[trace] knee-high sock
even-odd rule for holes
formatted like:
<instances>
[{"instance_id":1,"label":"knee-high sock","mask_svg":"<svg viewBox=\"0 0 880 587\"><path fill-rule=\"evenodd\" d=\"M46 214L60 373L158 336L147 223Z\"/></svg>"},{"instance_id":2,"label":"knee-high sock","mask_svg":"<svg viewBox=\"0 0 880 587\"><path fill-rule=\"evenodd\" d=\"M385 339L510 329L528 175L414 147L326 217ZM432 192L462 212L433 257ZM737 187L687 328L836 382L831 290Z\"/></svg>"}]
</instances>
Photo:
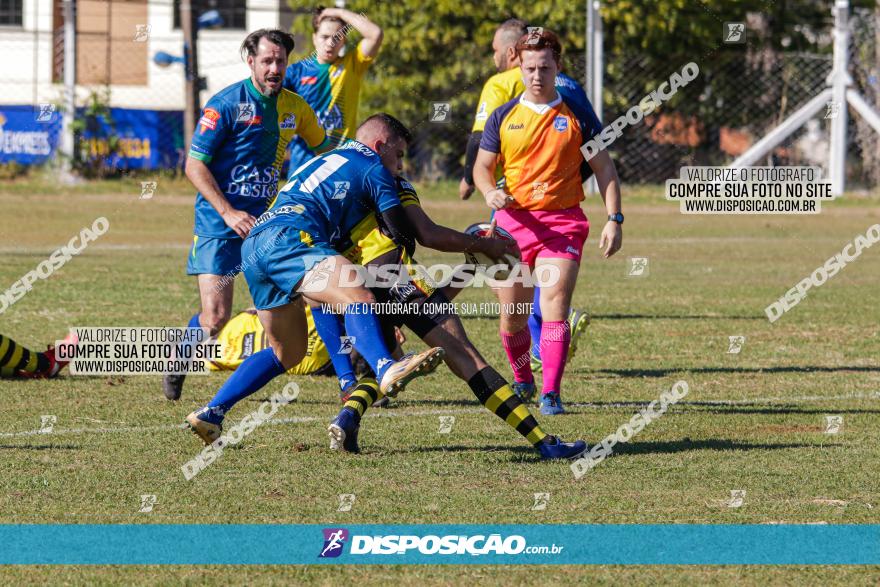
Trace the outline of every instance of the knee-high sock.
<instances>
[{"instance_id":1,"label":"knee-high sock","mask_svg":"<svg viewBox=\"0 0 880 587\"><path fill-rule=\"evenodd\" d=\"M354 339L353 343L358 352L366 359L376 375L376 379L381 382L386 371L394 362L390 352L384 341L380 323L370 303L357 303L347 306L345 316L345 324L346 332Z\"/></svg>"},{"instance_id":2,"label":"knee-high sock","mask_svg":"<svg viewBox=\"0 0 880 587\"><path fill-rule=\"evenodd\" d=\"M540 306L540 288L535 285L532 309L528 321L528 325L531 336L532 344L531 351L532 355L540 359L541 355L540 343L542 322L543 322Z\"/></svg>"},{"instance_id":3,"label":"knee-high sock","mask_svg":"<svg viewBox=\"0 0 880 587\"><path fill-rule=\"evenodd\" d=\"M369 378L364 378L360 380L344 406L352 409L357 412L361 418L369 407L384 396L379 389L378 383L375 379Z\"/></svg>"},{"instance_id":4,"label":"knee-high sock","mask_svg":"<svg viewBox=\"0 0 880 587\"><path fill-rule=\"evenodd\" d=\"M344 390L351 385L356 382L353 365L349 354L339 352L343 348L342 337L345 333L342 326L342 318L330 312L326 312L320 307L312 307L311 311L316 330L326 346L339 383L340 389Z\"/></svg>"},{"instance_id":5,"label":"knee-high sock","mask_svg":"<svg viewBox=\"0 0 880 587\"><path fill-rule=\"evenodd\" d=\"M233 373L223 385L207 406L212 409L203 419L217 423L236 403L260 389L275 377L286 371L271 347L249 356Z\"/></svg>"},{"instance_id":6,"label":"knee-high sock","mask_svg":"<svg viewBox=\"0 0 880 587\"><path fill-rule=\"evenodd\" d=\"M176 348L176 356L188 361L191 360L194 355L194 350L198 343L196 337L185 337L185 341L178 344ZM195 313L190 319L186 327L187 328L201 328L200 319L200 313ZM185 358L189 356L189 360Z\"/></svg>"},{"instance_id":7,"label":"knee-high sock","mask_svg":"<svg viewBox=\"0 0 880 587\"><path fill-rule=\"evenodd\" d=\"M542 357L543 379L542 393L557 392L561 391L561 383L571 337L570 328L567 321L544 321L542 327L541 339Z\"/></svg>"},{"instance_id":8,"label":"knee-high sock","mask_svg":"<svg viewBox=\"0 0 880 587\"><path fill-rule=\"evenodd\" d=\"M514 375L514 381L524 383L533 383L534 379L531 369L529 356L531 343L531 339L528 329L525 328L515 334L500 333L502 344L505 350Z\"/></svg>"},{"instance_id":9,"label":"knee-high sock","mask_svg":"<svg viewBox=\"0 0 880 587\"><path fill-rule=\"evenodd\" d=\"M48 369L50 365L49 360L44 354L33 351L17 343L13 340L0 334L0 368L4 375L12 376L18 371L23 371L27 373L34 373Z\"/></svg>"},{"instance_id":10,"label":"knee-high sock","mask_svg":"<svg viewBox=\"0 0 880 587\"><path fill-rule=\"evenodd\" d=\"M541 429L536 420L519 398L511 390L506 382L497 371L490 367L486 367L471 378L468 384L479 401L490 411L499 417L531 443L537 446L547 435Z\"/></svg>"}]
</instances>

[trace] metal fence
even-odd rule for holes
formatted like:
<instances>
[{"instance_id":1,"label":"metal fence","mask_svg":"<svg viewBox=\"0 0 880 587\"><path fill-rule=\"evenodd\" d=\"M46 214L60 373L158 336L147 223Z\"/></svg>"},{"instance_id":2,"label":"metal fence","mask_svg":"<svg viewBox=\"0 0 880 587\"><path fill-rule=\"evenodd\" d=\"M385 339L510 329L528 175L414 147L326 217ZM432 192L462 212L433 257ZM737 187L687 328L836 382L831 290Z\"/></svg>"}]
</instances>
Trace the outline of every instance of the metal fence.
<instances>
[{"instance_id":1,"label":"metal fence","mask_svg":"<svg viewBox=\"0 0 880 587\"><path fill-rule=\"evenodd\" d=\"M829 45L809 54L778 51L721 50L699 62L700 75L667 104L639 124L630 127L610 148L624 182L659 182L677 175L682 164L722 165L730 162L780 121L824 88L832 65ZM185 152L178 112L184 104L183 72L180 63L157 64L156 54L181 55L182 35L174 25L172 1L115 2L79 0L80 10L90 5L88 17L78 16L77 102L80 107L93 106L93 112L104 106L156 110L157 144L145 144L123 128L118 137L104 137L94 127L91 141L79 144L87 153L107 155L116 167L149 151L162 150L158 166L178 168ZM47 105L61 103L65 43L59 24L60 2L25 2L22 29L0 29L0 52L5 62L1 75L0 113L14 106L31 107L37 120ZM406 121L415 129L416 140L410 151L409 173L421 179L459 179L464 151L482 82L494 72L486 47L475 47L475 59L487 60L481 78L463 80L448 122L431 121L430 91L400 92L391 106L379 96L365 92L360 116L375 107L392 108L412 99L406 110L424 112L424 118ZM604 124L610 124L685 63L657 64L643 55L614 56L614 67L607 67L604 74ZM854 10L851 20L853 39L850 71L858 91L873 105L880 104L878 10ZM245 30L204 31L200 36L200 67L209 84L201 100L248 73L236 50ZM848 125L847 187L872 188L880 185L880 139L859 116L851 116ZM830 110L791 136L770 155L770 164L827 164ZM292 13L263 8L248 17L248 27L286 25ZM566 54L566 72L576 79L584 80L584 54ZM11 148L39 150L6 132L0 142L0 156ZM381 56L364 81L368 85L393 74L381 65ZM58 138L60 116L41 121L49 142ZM0 118L0 134L8 117ZM605 47L606 55L611 56L613 47Z\"/></svg>"}]
</instances>

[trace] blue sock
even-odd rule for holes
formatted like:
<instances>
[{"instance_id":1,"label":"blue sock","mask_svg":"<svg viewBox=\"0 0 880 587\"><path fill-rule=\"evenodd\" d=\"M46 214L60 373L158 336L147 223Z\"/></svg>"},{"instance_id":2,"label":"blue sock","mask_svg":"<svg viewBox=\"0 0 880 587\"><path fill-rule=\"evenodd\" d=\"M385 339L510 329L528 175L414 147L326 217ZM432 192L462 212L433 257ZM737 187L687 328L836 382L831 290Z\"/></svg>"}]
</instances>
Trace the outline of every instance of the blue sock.
<instances>
[{"instance_id":1,"label":"blue sock","mask_svg":"<svg viewBox=\"0 0 880 587\"><path fill-rule=\"evenodd\" d=\"M257 391L278 375L284 373L285 369L275 355L273 349L268 348L250 356L238 367L208 404L209 410L202 419L215 423L219 423L225 415L236 403Z\"/></svg>"},{"instance_id":2,"label":"blue sock","mask_svg":"<svg viewBox=\"0 0 880 587\"><path fill-rule=\"evenodd\" d=\"M194 338L180 343L176 346L176 357L189 357L185 360L191 360L194 355L194 350L198 343ZM200 321L200 313L195 313L190 319L187 325L187 328L201 328ZM189 349L188 353L183 350L185 349Z\"/></svg>"},{"instance_id":3,"label":"blue sock","mask_svg":"<svg viewBox=\"0 0 880 587\"><path fill-rule=\"evenodd\" d=\"M540 359L540 344L542 325L542 316L540 306L540 289L535 285L532 311L528 320L528 325L533 343L531 351L532 355Z\"/></svg>"},{"instance_id":4,"label":"blue sock","mask_svg":"<svg viewBox=\"0 0 880 587\"><path fill-rule=\"evenodd\" d=\"M346 332L354 339L354 346L366 360L376 375L377 381L381 382L385 372L394 362L383 338L379 321L370 304L366 303L351 304L346 308L345 321Z\"/></svg>"},{"instance_id":5,"label":"blue sock","mask_svg":"<svg viewBox=\"0 0 880 587\"><path fill-rule=\"evenodd\" d=\"M351 361L350 354L341 353L342 343L341 338L345 333L342 327L341 316L328 312L324 312L320 306L311 309L316 330L326 346L337 376L341 391L356 382L353 366Z\"/></svg>"}]
</instances>

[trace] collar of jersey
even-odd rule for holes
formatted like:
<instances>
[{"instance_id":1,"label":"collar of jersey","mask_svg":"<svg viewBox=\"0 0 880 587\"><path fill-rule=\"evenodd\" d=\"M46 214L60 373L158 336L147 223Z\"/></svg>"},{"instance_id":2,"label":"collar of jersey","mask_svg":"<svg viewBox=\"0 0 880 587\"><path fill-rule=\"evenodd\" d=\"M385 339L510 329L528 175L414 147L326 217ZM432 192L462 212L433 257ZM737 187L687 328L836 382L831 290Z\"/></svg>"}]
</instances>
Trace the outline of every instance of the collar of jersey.
<instances>
[{"instance_id":1,"label":"collar of jersey","mask_svg":"<svg viewBox=\"0 0 880 587\"><path fill-rule=\"evenodd\" d=\"M254 85L250 77L245 80L245 85L248 91L253 98L264 104L270 104L274 103L274 98L267 97L261 94Z\"/></svg>"},{"instance_id":2,"label":"collar of jersey","mask_svg":"<svg viewBox=\"0 0 880 587\"><path fill-rule=\"evenodd\" d=\"M525 93L521 94L519 102L541 116L561 102L561 97L557 91L555 100L547 104L537 104L527 100L523 97Z\"/></svg>"},{"instance_id":3,"label":"collar of jersey","mask_svg":"<svg viewBox=\"0 0 880 587\"><path fill-rule=\"evenodd\" d=\"M341 144L338 148L342 149L350 147L352 143L354 143L362 146L368 150L374 153L378 156L378 153L368 146L355 139L348 139L347 141Z\"/></svg>"}]
</instances>

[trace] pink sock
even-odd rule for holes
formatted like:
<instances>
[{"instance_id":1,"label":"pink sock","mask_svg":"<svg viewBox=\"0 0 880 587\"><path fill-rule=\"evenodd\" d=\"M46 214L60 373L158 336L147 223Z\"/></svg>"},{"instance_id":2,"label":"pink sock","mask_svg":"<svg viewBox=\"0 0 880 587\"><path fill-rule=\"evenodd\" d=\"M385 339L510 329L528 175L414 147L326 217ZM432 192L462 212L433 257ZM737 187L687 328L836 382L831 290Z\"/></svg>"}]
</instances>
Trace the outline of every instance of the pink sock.
<instances>
[{"instance_id":1,"label":"pink sock","mask_svg":"<svg viewBox=\"0 0 880 587\"><path fill-rule=\"evenodd\" d=\"M534 380L530 365L530 357L531 337L528 328L525 328L519 332L511 334L500 332L502 343L507 355L514 374L514 381L524 383L533 383Z\"/></svg>"},{"instance_id":2,"label":"pink sock","mask_svg":"<svg viewBox=\"0 0 880 587\"><path fill-rule=\"evenodd\" d=\"M570 328L567 321L544 321L541 330L540 351L542 362L543 380L542 393L545 394L552 391L558 393L561 389L561 383L571 337Z\"/></svg>"}]
</instances>

